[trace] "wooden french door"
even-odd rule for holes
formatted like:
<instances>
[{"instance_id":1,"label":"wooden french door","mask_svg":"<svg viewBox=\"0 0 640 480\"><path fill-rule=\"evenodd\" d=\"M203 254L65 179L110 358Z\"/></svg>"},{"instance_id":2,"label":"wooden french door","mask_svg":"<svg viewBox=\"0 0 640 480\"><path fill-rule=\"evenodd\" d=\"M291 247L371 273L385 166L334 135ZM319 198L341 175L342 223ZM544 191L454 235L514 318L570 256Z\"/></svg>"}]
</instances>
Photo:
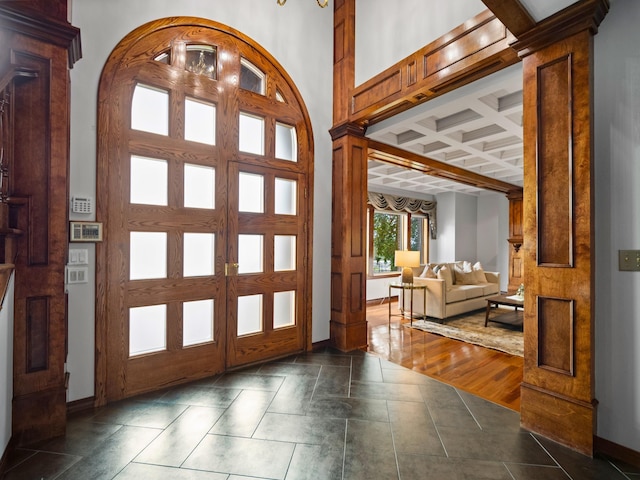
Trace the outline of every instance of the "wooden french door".
<instances>
[{"instance_id":1,"label":"wooden french door","mask_svg":"<svg viewBox=\"0 0 640 480\"><path fill-rule=\"evenodd\" d=\"M234 366L248 363L303 349L303 330L300 326L306 292L304 278L304 264L305 222L299 211L304 211L306 202L300 185L304 185L304 176L288 171L262 167L245 163L231 162L229 170L229 203L227 287L228 323L227 365Z\"/></svg>"},{"instance_id":2,"label":"wooden french door","mask_svg":"<svg viewBox=\"0 0 640 480\"><path fill-rule=\"evenodd\" d=\"M308 346L307 325L310 320L309 272L305 268L309 254L309 193L312 145L308 117L292 82L267 53L244 37L206 19L175 19L169 27L163 19L141 27L123 40L109 58L101 79L99 113L98 220L104 223L104 242L98 246L97 350L98 354L96 381L98 404L221 372L228 368L299 352Z\"/></svg>"}]
</instances>

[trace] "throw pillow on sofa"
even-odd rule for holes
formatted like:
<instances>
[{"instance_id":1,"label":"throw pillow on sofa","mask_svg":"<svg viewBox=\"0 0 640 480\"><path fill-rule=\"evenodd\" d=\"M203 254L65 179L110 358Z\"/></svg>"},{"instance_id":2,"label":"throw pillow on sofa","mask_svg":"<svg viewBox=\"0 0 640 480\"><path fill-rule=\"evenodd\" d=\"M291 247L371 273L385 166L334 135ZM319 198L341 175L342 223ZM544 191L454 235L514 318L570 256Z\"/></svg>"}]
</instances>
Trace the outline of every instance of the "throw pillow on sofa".
<instances>
[{"instance_id":1,"label":"throw pillow on sofa","mask_svg":"<svg viewBox=\"0 0 640 480\"><path fill-rule=\"evenodd\" d=\"M476 272L472 271L468 272L461 271L458 267L454 269L455 279L455 283L463 285L475 285L477 282Z\"/></svg>"},{"instance_id":2,"label":"throw pillow on sofa","mask_svg":"<svg viewBox=\"0 0 640 480\"><path fill-rule=\"evenodd\" d=\"M476 283L487 283L487 281L485 273L483 268L480 262L478 260L473 266L473 271L476 277Z\"/></svg>"},{"instance_id":3,"label":"throw pillow on sofa","mask_svg":"<svg viewBox=\"0 0 640 480\"><path fill-rule=\"evenodd\" d=\"M453 276L451 270L445 266L442 266L437 272L437 278L445 281L445 286L447 290L451 290L453 283L454 285Z\"/></svg>"},{"instance_id":4,"label":"throw pillow on sofa","mask_svg":"<svg viewBox=\"0 0 640 480\"><path fill-rule=\"evenodd\" d=\"M433 269L432 269L431 265L427 264L422 272L419 277L422 278L437 278L437 276Z\"/></svg>"}]
</instances>

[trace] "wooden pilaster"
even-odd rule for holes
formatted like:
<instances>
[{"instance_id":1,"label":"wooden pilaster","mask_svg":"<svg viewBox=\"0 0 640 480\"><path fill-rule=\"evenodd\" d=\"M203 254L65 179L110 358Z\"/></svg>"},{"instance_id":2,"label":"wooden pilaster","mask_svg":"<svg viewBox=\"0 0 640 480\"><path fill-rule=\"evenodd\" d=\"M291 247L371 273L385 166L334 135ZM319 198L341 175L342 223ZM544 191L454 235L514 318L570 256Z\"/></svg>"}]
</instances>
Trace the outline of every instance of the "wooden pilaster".
<instances>
[{"instance_id":1,"label":"wooden pilaster","mask_svg":"<svg viewBox=\"0 0 640 480\"><path fill-rule=\"evenodd\" d=\"M509 245L509 265L508 292L515 292L520 285L524 283L524 268L522 244L523 244L523 194L522 190L510 191L507 196L509 203L509 235L508 239Z\"/></svg>"},{"instance_id":2,"label":"wooden pilaster","mask_svg":"<svg viewBox=\"0 0 640 480\"><path fill-rule=\"evenodd\" d=\"M350 111L350 94L355 84L355 0L335 0L334 11L334 125L331 131L333 143L332 235L331 258L331 311L330 334L333 345L340 350L348 351L367 345L366 301L366 220L367 164L368 141L364 136L364 128L348 122Z\"/></svg>"},{"instance_id":3,"label":"wooden pilaster","mask_svg":"<svg viewBox=\"0 0 640 480\"><path fill-rule=\"evenodd\" d=\"M521 424L525 427L588 455L593 455L593 437L596 420L594 377L593 319L594 315L594 233L593 151L592 73L593 65L593 37L608 8L607 0L582 1L573 9L560 12L520 37L514 46L523 58L524 92L524 158L525 180L523 201L525 300L525 362L521 401Z\"/></svg>"}]
</instances>

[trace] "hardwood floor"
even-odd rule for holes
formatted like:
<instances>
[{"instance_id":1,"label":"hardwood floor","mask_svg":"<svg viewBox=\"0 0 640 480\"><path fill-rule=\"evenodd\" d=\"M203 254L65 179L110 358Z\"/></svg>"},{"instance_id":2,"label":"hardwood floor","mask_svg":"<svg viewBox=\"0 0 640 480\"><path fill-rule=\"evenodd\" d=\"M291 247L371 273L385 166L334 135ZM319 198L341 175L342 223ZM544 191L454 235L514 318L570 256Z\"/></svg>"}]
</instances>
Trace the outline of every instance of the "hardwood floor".
<instances>
[{"instance_id":1,"label":"hardwood floor","mask_svg":"<svg viewBox=\"0 0 640 480\"><path fill-rule=\"evenodd\" d=\"M439 380L445 383L516 411L520 411L520 386L523 376L523 358L414 329L400 326L409 321L398 317L392 317L390 330L388 324L388 303L367 306L368 335L369 343L368 351L392 362Z\"/></svg>"}]
</instances>

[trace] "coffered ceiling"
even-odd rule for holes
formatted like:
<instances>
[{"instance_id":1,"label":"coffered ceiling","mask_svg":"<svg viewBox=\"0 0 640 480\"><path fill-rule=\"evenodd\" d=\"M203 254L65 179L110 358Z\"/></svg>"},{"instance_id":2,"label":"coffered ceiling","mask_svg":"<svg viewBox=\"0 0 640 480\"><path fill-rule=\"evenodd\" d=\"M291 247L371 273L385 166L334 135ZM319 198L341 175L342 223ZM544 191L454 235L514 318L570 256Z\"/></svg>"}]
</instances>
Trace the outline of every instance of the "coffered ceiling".
<instances>
[{"instance_id":1,"label":"coffered ceiling","mask_svg":"<svg viewBox=\"0 0 640 480\"><path fill-rule=\"evenodd\" d=\"M406 112L373 125L367 131L367 137L425 157L519 186L523 185L522 96L522 78L521 65L517 64L504 70L438 98L420 105ZM405 195L409 192L434 195L452 191L480 196L486 190L381 162L370 160L368 170L369 191Z\"/></svg>"},{"instance_id":2,"label":"coffered ceiling","mask_svg":"<svg viewBox=\"0 0 640 480\"><path fill-rule=\"evenodd\" d=\"M521 65L517 64L495 74L415 107L408 111L370 126L367 131L368 138L435 160L518 186L523 185L522 98L522 78ZM419 197L453 191L474 195L481 195L489 192L483 189L378 161L370 160L368 170L369 190L400 195L412 194ZM572 4L577 0L519 0L536 23Z\"/></svg>"}]
</instances>

